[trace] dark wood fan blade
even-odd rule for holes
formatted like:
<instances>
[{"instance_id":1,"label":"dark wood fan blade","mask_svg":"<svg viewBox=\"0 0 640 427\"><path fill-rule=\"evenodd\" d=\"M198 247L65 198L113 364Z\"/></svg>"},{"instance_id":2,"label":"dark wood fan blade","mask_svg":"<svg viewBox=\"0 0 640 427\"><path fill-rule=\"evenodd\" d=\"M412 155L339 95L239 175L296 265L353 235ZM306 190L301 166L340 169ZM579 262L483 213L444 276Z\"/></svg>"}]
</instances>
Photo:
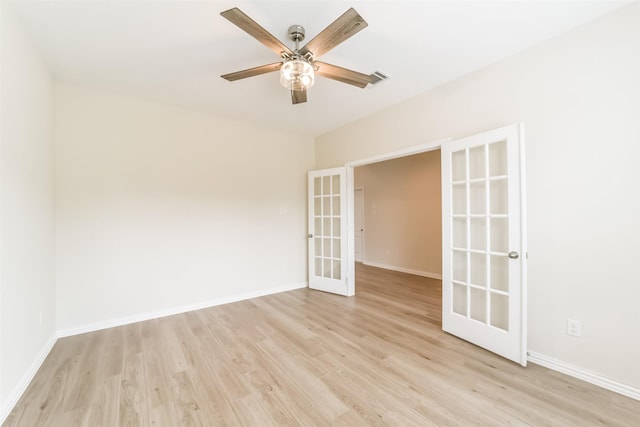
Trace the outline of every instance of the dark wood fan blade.
<instances>
[{"instance_id":1,"label":"dark wood fan blade","mask_svg":"<svg viewBox=\"0 0 640 427\"><path fill-rule=\"evenodd\" d=\"M307 92L306 90L296 91L292 90L291 92L292 100L292 104L296 104L303 103L307 102Z\"/></svg>"},{"instance_id":2,"label":"dark wood fan blade","mask_svg":"<svg viewBox=\"0 0 640 427\"><path fill-rule=\"evenodd\" d=\"M350 8L303 47L299 52L303 55L310 52L317 58L354 35L368 25L366 21L352 8Z\"/></svg>"},{"instance_id":3,"label":"dark wood fan blade","mask_svg":"<svg viewBox=\"0 0 640 427\"><path fill-rule=\"evenodd\" d=\"M362 88L365 88L368 84L373 82L372 76L334 65L318 61L314 61L314 66L317 67L315 74L352 85Z\"/></svg>"},{"instance_id":4,"label":"dark wood fan blade","mask_svg":"<svg viewBox=\"0 0 640 427\"><path fill-rule=\"evenodd\" d=\"M281 61L276 63L268 64L256 67L235 72L223 75L221 77L229 81L233 81L246 78L255 76L279 70L282 65Z\"/></svg>"},{"instance_id":5,"label":"dark wood fan blade","mask_svg":"<svg viewBox=\"0 0 640 427\"><path fill-rule=\"evenodd\" d=\"M294 54L291 50L274 36L244 13L236 7L222 12L219 14L259 41L274 52L280 57L283 51L290 55Z\"/></svg>"}]
</instances>

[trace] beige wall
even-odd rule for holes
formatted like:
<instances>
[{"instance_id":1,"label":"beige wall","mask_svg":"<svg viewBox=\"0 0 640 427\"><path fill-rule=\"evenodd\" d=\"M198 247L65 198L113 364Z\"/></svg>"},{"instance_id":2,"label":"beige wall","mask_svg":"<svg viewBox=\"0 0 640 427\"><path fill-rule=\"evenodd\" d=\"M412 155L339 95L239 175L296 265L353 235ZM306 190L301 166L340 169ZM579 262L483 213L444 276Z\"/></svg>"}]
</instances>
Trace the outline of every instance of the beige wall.
<instances>
[{"instance_id":1,"label":"beige wall","mask_svg":"<svg viewBox=\"0 0 640 427\"><path fill-rule=\"evenodd\" d=\"M7 2L0 2L1 27L0 138L0 424L18 397L21 388L35 371L39 362L53 344L55 337L54 229L53 144L53 91L52 78Z\"/></svg>"},{"instance_id":2,"label":"beige wall","mask_svg":"<svg viewBox=\"0 0 640 427\"><path fill-rule=\"evenodd\" d=\"M529 350L560 362L636 388L640 388L640 341L638 337L640 289L637 282L640 275L640 202L637 186L640 181L640 78L640 4L634 3L613 14L524 52L318 138L316 144L317 167L323 168L447 137L462 137L516 122L524 122L526 127L529 260ZM567 336L567 318L582 320L582 338Z\"/></svg>"},{"instance_id":3,"label":"beige wall","mask_svg":"<svg viewBox=\"0 0 640 427\"><path fill-rule=\"evenodd\" d=\"M306 284L307 243L306 234L306 172L313 167L313 140L248 124L59 83L56 88L56 229L58 329L65 333L163 314L182 308L189 308L243 295L253 295Z\"/></svg>"},{"instance_id":4,"label":"beige wall","mask_svg":"<svg viewBox=\"0 0 640 427\"><path fill-rule=\"evenodd\" d=\"M440 150L434 150L429 152L354 168L354 186L364 188L364 263L371 265L433 277L440 277L442 261Z\"/></svg>"}]
</instances>

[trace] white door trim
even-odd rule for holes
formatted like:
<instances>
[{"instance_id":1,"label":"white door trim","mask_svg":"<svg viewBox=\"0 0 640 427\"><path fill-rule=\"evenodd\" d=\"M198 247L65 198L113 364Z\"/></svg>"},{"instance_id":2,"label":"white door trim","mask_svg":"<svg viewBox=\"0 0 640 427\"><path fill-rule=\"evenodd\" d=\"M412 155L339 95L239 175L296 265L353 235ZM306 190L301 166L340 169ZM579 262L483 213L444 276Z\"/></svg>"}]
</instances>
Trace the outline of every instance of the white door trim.
<instances>
[{"instance_id":1,"label":"white door trim","mask_svg":"<svg viewBox=\"0 0 640 427\"><path fill-rule=\"evenodd\" d=\"M443 139L398 150L369 157L345 163L346 168L352 168L394 159L414 155L438 149L445 143L451 140L451 138L443 138ZM353 186L351 189L347 188L347 190L354 191Z\"/></svg>"}]
</instances>

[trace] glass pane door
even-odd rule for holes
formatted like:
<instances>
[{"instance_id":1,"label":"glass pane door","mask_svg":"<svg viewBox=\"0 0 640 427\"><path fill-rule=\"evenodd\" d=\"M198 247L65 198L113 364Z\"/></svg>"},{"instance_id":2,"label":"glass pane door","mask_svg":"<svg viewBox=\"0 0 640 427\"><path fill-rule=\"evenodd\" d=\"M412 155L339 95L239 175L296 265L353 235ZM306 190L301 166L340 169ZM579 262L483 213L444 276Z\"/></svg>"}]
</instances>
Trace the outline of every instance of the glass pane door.
<instances>
[{"instance_id":1,"label":"glass pane door","mask_svg":"<svg viewBox=\"0 0 640 427\"><path fill-rule=\"evenodd\" d=\"M506 173L507 149L506 141L503 140L452 152L451 174L454 178L451 183L452 193L457 195L453 202L454 209L451 218L454 233L452 250L453 276L452 280L453 302L453 312L467 318L508 332L509 290L507 285L509 265L507 261L509 236L508 219L508 177Z\"/></svg>"},{"instance_id":2,"label":"glass pane door","mask_svg":"<svg viewBox=\"0 0 640 427\"><path fill-rule=\"evenodd\" d=\"M329 175L314 178L314 231L313 235L315 251L314 260L315 275L326 278L341 279L341 260L340 209L341 202L340 195L340 175Z\"/></svg>"},{"instance_id":3,"label":"glass pane door","mask_svg":"<svg viewBox=\"0 0 640 427\"><path fill-rule=\"evenodd\" d=\"M524 344L525 339L523 313L524 281L522 275L523 270L522 225L521 211L522 197L520 162L520 128L515 125L445 144L442 148L443 191L443 329L520 363L526 363Z\"/></svg>"},{"instance_id":4,"label":"glass pane door","mask_svg":"<svg viewBox=\"0 0 640 427\"><path fill-rule=\"evenodd\" d=\"M346 250L346 199L346 168L337 168L320 171L309 172L309 237L310 241L309 250L309 284L310 288L346 295L346 264L345 260Z\"/></svg>"}]
</instances>

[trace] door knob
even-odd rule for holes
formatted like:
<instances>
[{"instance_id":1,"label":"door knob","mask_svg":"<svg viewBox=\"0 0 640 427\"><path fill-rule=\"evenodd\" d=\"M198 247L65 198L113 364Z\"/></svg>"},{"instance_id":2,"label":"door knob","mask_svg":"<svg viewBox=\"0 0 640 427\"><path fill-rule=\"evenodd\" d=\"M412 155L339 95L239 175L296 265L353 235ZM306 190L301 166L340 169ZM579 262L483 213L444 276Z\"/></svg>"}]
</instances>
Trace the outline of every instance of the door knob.
<instances>
[{"instance_id":1,"label":"door knob","mask_svg":"<svg viewBox=\"0 0 640 427\"><path fill-rule=\"evenodd\" d=\"M511 259L518 259L519 257L519 253L516 251L512 251L508 253L508 257Z\"/></svg>"},{"instance_id":2,"label":"door knob","mask_svg":"<svg viewBox=\"0 0 640 427\"><path fill-rule=\"evenodd\" d=\"M308 238L313 238L313 234L309 233L311 234L308 234Z\"/></svg>"}]
</instances>

